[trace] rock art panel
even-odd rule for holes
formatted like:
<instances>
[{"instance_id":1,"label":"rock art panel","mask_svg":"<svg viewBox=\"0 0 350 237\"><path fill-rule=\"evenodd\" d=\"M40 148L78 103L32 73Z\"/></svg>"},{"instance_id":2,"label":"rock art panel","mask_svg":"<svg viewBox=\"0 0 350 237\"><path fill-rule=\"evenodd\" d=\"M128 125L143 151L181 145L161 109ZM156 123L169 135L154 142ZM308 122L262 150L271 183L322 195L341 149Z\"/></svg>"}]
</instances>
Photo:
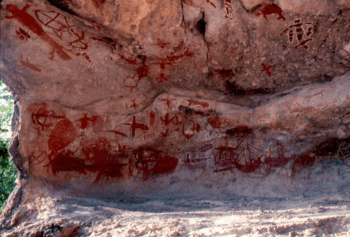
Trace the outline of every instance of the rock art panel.
<instances>
[{"instance_id":1,"label":"rock art panel","mask_svg":"<svg viewBox=\"0 0 350 237\"><path fill-rule=\"evenodd\" d=\"M15 97L15 114L13 120L13 134L10 152L19 174L16 189L5 206L0 221L0 233L4 229L13 236L36 236L59 232L71 234L85 233L87 225L66 222L42 223L44 207L64 215L64 205L71 205L67 199L81 198L78 206L87 201L87 197L110 201L131 210L137 205L148 210L142 200L165 200L175 207L180 199L232 200L237 197L271 198L318 197L333 194L345 195L348 184L350 156L350 5L346 0L330 1L210 0L135 0L127 1L89 0L85 1L71 0L4 0L0 2L1 19L0 56L1 79ZM52 200L56 197L62 198L63 207ZM25 220L34 225L26 229Z\"/></svg>"},{"instance_id":2,"label":"rock art panel","mask_svg":"<svg viewBox=\"0 0 350 237\"><path fill-rule=\"evenodd\" d=\"M39 179L48 179L58 182L68 183L80 179L87 183L109 183L140 179L146 181L152 179L156 180L158 176L176 176L183 172L190 172L198 170L209 172L208 175L221 172L242 173L257 177L266 177L280 167L296 172L309 167L317 160L323 160L325 154L346 163L348 141L347 128L342 125L347 114L338 109L348 107L350 95L348 75L328 83L306 87L298 92L275 99L271 102L256 108L234 107L228 104L170 94L162 94L156 98L152 104L141 112L130 115L96 114L83 110L73 110L54 103L28 103L20 105L22 117L27 117L29 122L22 126L23 132L34 134L28 144L22 147L23 156L28 157L30 175ZM323 143L328 144L323 130L319 130L319 124L331 128L344 127L342 139L335 131L327 136L338 140L329 148L332 152L328 154L319 151ZM302 140L302 133L312 133L316 135ZM286 131L284 138L280 133L281 129ZM304 121L298 126L297 121ZM308 146L302 145L307 141Z\"/></svg>"}]
</instances>

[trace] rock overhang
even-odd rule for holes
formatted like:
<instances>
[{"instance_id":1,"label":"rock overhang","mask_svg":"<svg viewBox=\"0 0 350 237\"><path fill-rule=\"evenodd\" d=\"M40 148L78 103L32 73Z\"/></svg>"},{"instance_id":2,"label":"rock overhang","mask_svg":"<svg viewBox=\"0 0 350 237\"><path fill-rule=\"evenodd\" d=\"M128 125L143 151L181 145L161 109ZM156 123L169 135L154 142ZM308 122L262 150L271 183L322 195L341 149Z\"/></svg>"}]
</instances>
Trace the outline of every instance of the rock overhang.
<instances>
[{"instance_id":1,"label":"rock overhang","mask_svg":"<svg viewBox=\"0 0 350 237\"><path fill-rule=\"evenodd\" d=\"M343 176L347 174L347 167L350 154L350 78L349 74L350 62L350 4L347 0L329 1L234 1L195 0L177 1L111 1L93 0L25 1L2 1L1 77L15 96L16 112L13 119L13 140L10 151L19 172L18 184L29 182L15 192L39 185L66 190L78 196L90 195L102 198L111 198L121 196L171 196L184 197L199 196L208 197L220 192L223 198L240 193L249 196L291 196L307 192L290 180L296 180L306 186L310 184L301 178L326 163L340 162ZM341 181L321 184L319 192ZM260 188L246 187L245 183L253 183Z\"/></svg>"}]
</instances>

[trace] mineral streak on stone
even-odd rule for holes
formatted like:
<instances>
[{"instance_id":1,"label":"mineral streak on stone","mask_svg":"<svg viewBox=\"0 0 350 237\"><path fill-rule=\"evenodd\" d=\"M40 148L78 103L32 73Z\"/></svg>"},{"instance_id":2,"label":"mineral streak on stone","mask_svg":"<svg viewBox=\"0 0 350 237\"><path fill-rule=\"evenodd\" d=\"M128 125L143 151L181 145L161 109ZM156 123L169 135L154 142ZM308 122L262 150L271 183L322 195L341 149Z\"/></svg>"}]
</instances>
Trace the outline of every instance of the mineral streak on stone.
<instances>
[{"instance_id":1,"label":"mineral streak on stone","mask_svg":"<svg viewBox=\"0 0 350 237\"><path fill-rule=\"evenodd\" d=\"M246 217L250 227L223 227L222 232L214 232L219 220L212 218L206 233L199 222L183 222L174 213L167 224L154 226L142 216L138 217L133 211L168 212L197 211L209 202L207 210L211 217L213 208L223 212L227 210L255 211L264 208L286 212L287 198L298 207L310 206L297 215L304 216L312 211L322 213L328 210L324 203L348 203L350 164L350 5L348 0L329 1L215 0L132 0L128 1L88 0L3 0L0 5L1 17L0 57L1 78L15 97L15 112L12 125L13 133L10 152L18 173L15 189L6 203L0 219L0 235L9 236L99 236L113 236L153 234L161 236L188 235L194 230L203 235L286 234L292 235L334 233L340 234L350 231L349 214L340 207L311 222L300 219L298 223L288 226L277 220L280 214L274 213L266 225ZM92 216L100 215L97 221L87 220L86 211ZM141 221L148 224L135 226L129 223ZM313 201L299 201L311 197Z\"/></svg>"}]
</instances>

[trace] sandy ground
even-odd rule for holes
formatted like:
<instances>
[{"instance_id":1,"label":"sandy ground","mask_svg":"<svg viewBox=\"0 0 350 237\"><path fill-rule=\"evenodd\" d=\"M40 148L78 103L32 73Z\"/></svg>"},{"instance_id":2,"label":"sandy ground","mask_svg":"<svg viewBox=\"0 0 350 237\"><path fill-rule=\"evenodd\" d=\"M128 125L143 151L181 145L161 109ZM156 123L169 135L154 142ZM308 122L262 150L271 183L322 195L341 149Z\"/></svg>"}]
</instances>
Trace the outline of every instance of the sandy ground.
<instances>
[{"instance_id":1,"label":"sandy ground","mask_svg":"<svg viewBox=\"0 0 350 237\"><path fill-rule=\"evenodd\" d=\"M161 200L149 201L132 204L117 204L115 208L103 207L102 202L100 208L88 207L88 201L85 201L86 206L82 204L76 206L77 200L71 200L67 207L67 210L76 208L76 213L89 215L91 211L101 218L88 218L85 223L91 223L92 227L82 229L82 236L350 236L350 198L343 196L335 196L326 198L296 198L291 200L281 199L269 199L236 197L229 201L197 200L180 200L172 201Z\"/></svg>"},{"instance_id":2,"label":"sandy ground","mask_svg":"<svg viewBox=\"0 0 350 237\"><path fill-rule=\"evenodd\" d=\"M230 200L190 200L186 199L180 200L147 200L137 199L121 200L117 203L91 199L79 199L72 197L66 200L43 198L34 202L46 207L38 213L33 224L28 220L21 223L9 233L3 233L3 237L14 236L25 236L38 226L49 226L53 223L57 225L67 222L80 226L76 236L350 236L350 196L339 195L325 198L321 197L308 198L298 197L291 199L234 197Z\"/></svg>"}]
</instances>

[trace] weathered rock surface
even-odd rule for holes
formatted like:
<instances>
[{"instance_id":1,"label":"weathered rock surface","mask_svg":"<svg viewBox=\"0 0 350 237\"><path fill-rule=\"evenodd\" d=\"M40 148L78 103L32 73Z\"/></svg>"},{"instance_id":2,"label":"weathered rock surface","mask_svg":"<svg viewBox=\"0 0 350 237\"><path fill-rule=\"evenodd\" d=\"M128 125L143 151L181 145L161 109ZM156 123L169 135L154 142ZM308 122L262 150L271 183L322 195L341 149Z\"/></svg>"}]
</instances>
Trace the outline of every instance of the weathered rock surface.
<instances>
[{"instance_id":1,"label":"weathered rock surface","mask_svg":"<svg viewBox=\"0 0 350 237\"><path fill-rule=\"evenodd\" d=\"M129 1L89 0L3 0L1 4L1 78L12 92L16 100L13 121L13 135L10 153L19 173L16 188L5 205L0 224L3 236L132 236L152 234L161 236L201 234L205 235L242 234L254 235L305 234L316 235L336 233L345 236L349 230L350 154L350 1L222 0L133 0ZM244 217L249 224L237 223L218 231L222 216L233 219ZM293 224L278 220L282 216L296 217ZM208 231L200 231L202 221L207 223ZM264 224L259 219L271 219ZM186 218L182 211L191 212ZM165 221L161 225L154 218ZM197 222L204 213L207 217ZM269 211L260 214L260 208ZM133 226L137 221L144 224Z\"/></svg>"}]
</instances>

